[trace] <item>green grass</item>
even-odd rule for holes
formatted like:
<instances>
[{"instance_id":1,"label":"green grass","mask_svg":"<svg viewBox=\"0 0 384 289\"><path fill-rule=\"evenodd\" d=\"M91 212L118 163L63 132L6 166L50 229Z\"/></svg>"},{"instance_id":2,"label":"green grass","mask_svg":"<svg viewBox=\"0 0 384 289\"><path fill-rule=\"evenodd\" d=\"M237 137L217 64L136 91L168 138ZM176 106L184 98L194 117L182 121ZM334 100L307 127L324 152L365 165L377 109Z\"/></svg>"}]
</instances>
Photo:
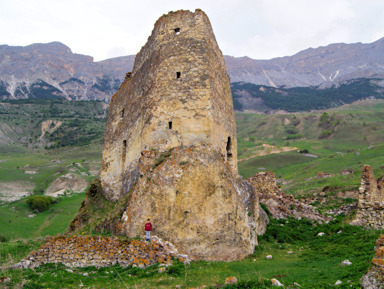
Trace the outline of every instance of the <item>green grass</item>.
<instances>
[{"instance_id":1,"label":"green grass","mask_svg":"<svg viewBox=\"0 0 384 289\"><path fill-rule=\"evenodd\" d=\"M64 266L51 264L44 265L36 269L10 270L2 268L0 276L10 276L14 286L23 281L31 287L24 288L64 288L77 287L81 285L94 288L173 288L177 285L181 285L185 288L223 284L225 279L230 276L235 276L240 283L249 285L252 287L224 287L228 288L271 288L269 279L275 278L286 285L296 282L300 284L302 288L331 288L337 280L341 280L344 285L351 284L353 288L359 288L359 279L367 270L374 253L374 244L381 232L373 230L366 230L359 227L346 224L343 217L339 217L328 224L313 224L306 220L271 220L264 236L259 238L259 243L254 254L241 261L229 262L197 261L187 265L175 261L174 266L167 268L165 273L157 273L158 265L154 265L144 270L130 267L124 268L117 266L98 269L94 267L72 269L75 272L68 272ZM36 248L41 241L28 243L18 242L0 243L0 259L4 263L14 262ZM351 261L353 265L344 267L339 264L346 259ZM266 255L273 255L273 260L265 260ZM324 232L325 236L318 236L318 232ZM88 276L82 275L88 272Z\"/></svg>"},{"instance_id":2,"label":"green grass","mask_svg":"<svg viewBox=\"0 0 384 289\"><path fill-rule=\"evenodd\" d=\"M383 175L384 153L384 130L378 129L384 125L384 102L381 100L361 102L336 109L328 110L328 115L337 118L340 122L335 129L335 133L326 139L319 139L322 129L320 119L322 112L269 115L242 113L236 113L238 138L239 142L238 151L238 159L249 157L261 143L278 146L286 146L302 150L307 149L309 153L318 156L318 158L307 157L295 151L250 158L238 164L240 174L245 177L249 177L260 171L258 168L264 168L269 171L275 172L276 176L292 182L282 187L288 193L299 195L321 190L324 186L329 185L339 188L357 189L360 182L361 171L364 164L372 165L376 177ZM296 127L303 138L298 140L287 140L288 132L287 127ZM333 178L321 179L315 179L318 172L325 172L335 174ZM351 176L341 176L338 171L352 169L355 173ZM245 140L253 138L253 142Z\"/></svg>"},{"instance_id":3,"label":"green grass","mask_svg":"<svg viewBox=\"0 0 384 289\"><path fill-rule=\"evenodd\" d=\"M60 265L46 265L37 270L7 270L2 266L0 276L12 276L12 286L25 282L24 288L67 288L83 286L97 288L173 288L179 284L186 288L205 285L223 284L226 277L235 276L243 283L250 282L257 288L270 287L267 279L276 278L286 285L297 282L304 288L330 288L339 278L345 285L348 280L358 289L358 280L368 268L375 242L380 233L347 225L340 219L334 224L313 226L303 221L288 223L272 221L265 236L260 239L260 245L253 256L237 262L192 262L189 266L177 265L175 270L162 274L155 273L157 266L141 271L117 267L100 269L93 268L77 269L72 274ZM278 147L287 146L302 150L306 149L319 158L311 158L294 151L252 158L238 163L240 175L247 177L259 172L258 168L274 171L277 177L290 181L283 189L288 193L303 196L322 190L326 186L330 186L330 196L338 191L357 189L360 183L361 170L364 164L371 164L377 178L384 174L384 129L383 101L368 101L327 111L329 115L335 115L342 120L328 139L319 140L323 128L318 125L322 112L268 115L241 113L236 113L239 159L252 157L255 152L259 151L264 143ZM86 146L68 146L63 148L47 150L23 145L0 146L0 163L0 182L31 182L36 192L44 190L54 178L71 170L87 173L91 179L90 172L100 169L101 153L101 143L96 141ZM0 259L2 265L16 262L38 246L43 236L64 233L70 222L78 211L85 193L63 198L46 211L28 219L31 213L24 200L0 205L0 234L7 238L8 242L0 243ZM36 175L26 175L21 168L28 164L40 172ZM333 177L322 179L314 178L318 172L333 173ZM339 170L354 169L354 175L340 176ZM298 132L303 135L301 139L287 140L288 135ZM354 264L349 267L341 267L340 263L347 258ZM18 120L9 120L7 113L0 116L14 126ZM322 240L316 235L321 230L327 233ZM273 254L273 260L264 260L267 254ZM43 109L38 117L50 112ZM346 204L356 200L345 200ZM82 274L86 272L90 273L87 277ZM328 206L338 206L337 202ZM61 160L60 164L52 160ZM70 115L70 108L66 113ZM74 164L80 163L81 167Z\"/></svg>"},{"instance_id":4,"label":"green grass","mask_svg":"<svg viewBox=\"0 0 384 289\"><path fill-rule=\"evenodd\" d=\"M68 227L70 222L78 211L82 200L84 199L85 194L81 193L67 197L63 197L59 199L58 203L54 204L46 211L35 214L32 218L27 217L34 214L28 207L26 200L22 200L0 207L0 227L1 235L5 236L8 240L29 239L64 233Z\"/></svg>"}]
</instances>

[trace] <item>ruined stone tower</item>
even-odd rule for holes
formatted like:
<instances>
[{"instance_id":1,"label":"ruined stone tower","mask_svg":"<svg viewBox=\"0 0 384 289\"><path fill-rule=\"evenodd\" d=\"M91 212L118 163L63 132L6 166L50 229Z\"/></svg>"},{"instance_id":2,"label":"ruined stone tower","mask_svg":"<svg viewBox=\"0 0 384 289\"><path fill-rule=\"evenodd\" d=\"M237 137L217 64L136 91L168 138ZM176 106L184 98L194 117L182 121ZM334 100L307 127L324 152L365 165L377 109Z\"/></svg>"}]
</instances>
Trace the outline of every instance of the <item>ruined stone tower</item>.
<instances>
[{"instance_id":1,"label":"ruined stone tower","mask_svg":"<svg viewBox=\"0 0 384 289\"><path fill-rule=\"evenodd\" d=\"M151 218L154 234L174 244L180 253L187 254L193 259L216 260L238 260L252 253L257 242L257 233L263 231L264 222L259 219L259 201L254 189L248 182L241 180L237 172L237 149L235 121L229 79L222 54L216 42L208 17L199 9L193 13L188 11L171 12L158 20L148 41L136 57L132 73L128 73L118 92L112 96L104 140L102 165L100 177L101 185L94 185L87 194L79 213L71 223L70 230L77 231L83 228L133 237L143 234L146 219Z\"/></svg>"},{"instance_id":2,"label":"ruined stone tower","mask_svg":"<svg viewBox=\"0 0 384 289\"><path fill-rule=\"evenodd\" d=\"M204 144L212 147L221 153L222 157L237 171L237 153L236 132L229 78L223 57L215 39L208 17L200 9L194 12L180 11L163 16L157 21L150 37L136 57L132 73L128 73L118 92L112 97L105 133L101 174L102 185L108 199L117 200L131 189L138 176L138 161L143 150L152 150L167 151L175 147Z\"/></svg>"},{"instance_id":3,"label":"ruined stone tower","mask_svg":"<svg viewBox=\"0 0 384 289\"><path fill-rule=\"evenodd\" d=\"M359 188L359 192L358 203L355 217L351 224L358 225L366 226L370 226L377 229L384 229L384 175L377 179L375 179L374 174L372 168L368 165L364 165L362 172L361 179L361 183Z\"/></svg>"}]
</instances>

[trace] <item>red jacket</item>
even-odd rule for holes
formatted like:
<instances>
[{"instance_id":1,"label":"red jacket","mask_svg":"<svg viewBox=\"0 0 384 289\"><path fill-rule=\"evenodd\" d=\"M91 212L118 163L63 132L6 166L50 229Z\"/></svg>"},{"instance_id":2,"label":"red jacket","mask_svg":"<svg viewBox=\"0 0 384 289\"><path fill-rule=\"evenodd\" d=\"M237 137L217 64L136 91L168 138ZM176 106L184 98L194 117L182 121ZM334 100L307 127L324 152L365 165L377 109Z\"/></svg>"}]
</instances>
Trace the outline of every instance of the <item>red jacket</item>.
<instances>
[{"instance_id":1,"label":"red jacket","mask_svg":"<svg viewBox=\"0 0 384 289\"><path fill-rule=\"evenodd\" d=\"M145 227L145 231L152 231L152 224L150 223L146 223Z\"/></svg>"}]
</instances>

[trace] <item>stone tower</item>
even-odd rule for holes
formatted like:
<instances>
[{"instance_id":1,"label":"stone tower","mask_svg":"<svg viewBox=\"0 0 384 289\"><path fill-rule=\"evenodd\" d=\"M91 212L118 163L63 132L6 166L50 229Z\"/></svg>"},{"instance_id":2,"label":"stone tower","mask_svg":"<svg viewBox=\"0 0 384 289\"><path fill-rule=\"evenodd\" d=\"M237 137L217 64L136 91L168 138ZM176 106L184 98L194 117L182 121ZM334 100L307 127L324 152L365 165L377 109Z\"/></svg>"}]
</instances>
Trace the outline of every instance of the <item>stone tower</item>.
<instances>
[{"instance_id":1,"label":"stone tower","mask_svg":"<svg viewBox=\"0 0 384 289\"><path fill-rule=\"evenodd\" d=\"M138 174L138 161L143 150L167 151L173 148L194 145L206 145L216 149L237 173L237 153L236 130L229 78L221 51L218 46L208 18L200 9L194 12L180 11L162 16L156 23L151 35L145 45L137 55L132 73L128 73L118 92L112 97L104 140L101 180L104 192L109 200L116 200L129 191L137 180Z\"/></svg>"},{"instance_id":2,"label":"stone tower","mask_svg":"<svg viewBox=\"0 0 384 289\"><path fill-rule=\"evenodd\" d=\"M152 219L154 234L174 244L181 253L187 254L194 259L217 260L238 260L252 253L257 242L257 233L263 231L264 222L260 222L259 213L260 208L258 198L252 185L240 178L237 171L237 149L235 121L229 79L222 54L216 42L208 17L199 9L193 13L188 11L171 12L158 20L148 41L136 57L132 73L128 73L119 90L112 98L105 132L100 180L100 192L88 194L70 228L75 231L88 222L89 227L102 232L107 231L132 237L143 234L146 218ZM98 216L93 219L90 215L96 208ZM98 193L110 202L101 202ZM92 219L97 220L97 224L91 225Z\"/></svg>"}]
</instances>

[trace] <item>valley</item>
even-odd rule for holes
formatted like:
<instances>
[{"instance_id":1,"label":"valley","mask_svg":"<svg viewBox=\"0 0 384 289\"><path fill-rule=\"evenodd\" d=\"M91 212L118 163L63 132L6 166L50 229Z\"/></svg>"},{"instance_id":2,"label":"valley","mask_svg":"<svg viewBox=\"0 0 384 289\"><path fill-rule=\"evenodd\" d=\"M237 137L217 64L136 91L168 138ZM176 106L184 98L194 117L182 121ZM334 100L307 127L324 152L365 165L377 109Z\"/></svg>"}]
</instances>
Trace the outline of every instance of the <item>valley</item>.
<instances>
[{"instance_id":1,"label":"valley","mask_svg":"<svg viewBox=\"0 0 384 289\"><path fill-rule=\"evenodd\" d=\"M266 233L260 237L255 254L239 262L194 262L187 266L175 263L174 267L159 278L156 265L141 272L119 267L100 269L90 268L78 269L73 273L66 272L65 267L44 265L34 273L29 269L20 273L10 273L5 267L39 246L46 235L63 234L84 200L85 192L71 191L70 186L75 187L76 180L90 182L97 177L100 167L103 132L107 107L102 103L84 102L75 107L71 101L57 101L28 100L19 102L11 101L0 103L2 122L2 142L0 148L0 169L2 201L0 209L0 235L6 242L0 242L1 274L10 275L15 285L27 279L27 285L53 287L58 281L65 286L72 284L84 284L98 288L126 288L120 277L128 284L141 288L172 288L179 284L191 287L224 283L225 278L234 275L244 284L257 284L258 288L270 288L270 278L276 278L285 284L299 283L304 288L328 288L339 279L357 289L362 274L367 270L373 254L374 243L380 234L378 230L364 230L360 227L348 225L351 215L341 215L329 224L311 223L304 220L271 220ZM377 178L384 174L384 133L380 128L384 123L384 100L364 100L328 110L296 113L261 114L236 112L238 146L239 172L245 178L264 171L275 171L278 184L285 193L293 195L300 200L310 203L324 214L343 205L355 204L363 165L370 164ZM60 184L71 185L57 197L58 202L45 211L38 213L29 210L25 195L57 192L61 190ZM346 259L352 262L351 266L343 267L339 264ZM319 232L326 232L325 238L318 237ZM265 260L266 255L274 255L272 260ZM116 272L121 275L107 274L108 270ZM96 234L91 231L83 231L82 234ZM54 271L57 277L50 278ZM341 170L352 173L341 174ZM74 130L82 131L74 135Z\"/></svg>"}]
</instances>

